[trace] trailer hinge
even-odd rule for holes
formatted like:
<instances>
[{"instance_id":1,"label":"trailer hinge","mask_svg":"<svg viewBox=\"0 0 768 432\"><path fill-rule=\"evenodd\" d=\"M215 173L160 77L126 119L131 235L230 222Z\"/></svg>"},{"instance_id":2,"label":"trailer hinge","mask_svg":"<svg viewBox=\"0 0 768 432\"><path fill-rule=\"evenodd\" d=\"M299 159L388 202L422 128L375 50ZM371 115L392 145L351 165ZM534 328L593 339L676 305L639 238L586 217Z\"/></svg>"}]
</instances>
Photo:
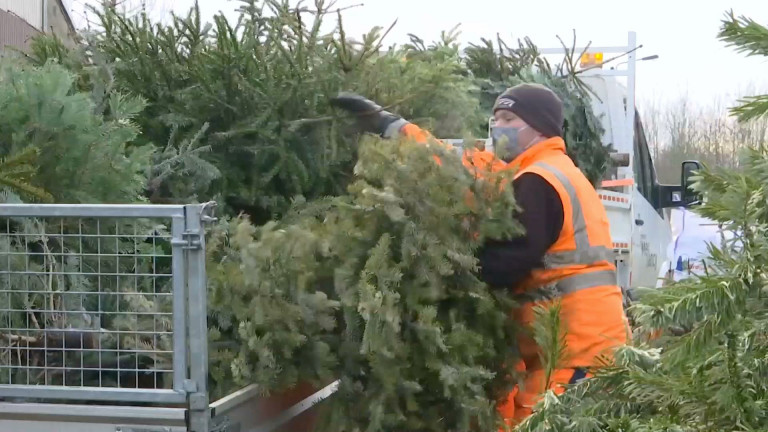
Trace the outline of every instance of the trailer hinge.
<instances>
[{"instance_id":1,"label":"trailer hinge","mask_svg":"<svg viewBox=\"0 0 768 432\"><path fill-rule=\"evenodd\" d=\"M193 393L197 392L197 383L193 380L189 379L185 379L183 382L183 388L185 392L189 393Z\"/></svg>"},{"instance_id":2,"label":"trailer hinge","mask_svg":"<svg viewBox=\"0 0 768 432\"><path fill-rule=\"evenodd\" d=\"M195 250L201 249L202 245L202 236L201 232L197 231L186 231L181 234L181 239L172 239L170 243L174 246L180 246L184 249Z\"/></svg>"}]
</instances>

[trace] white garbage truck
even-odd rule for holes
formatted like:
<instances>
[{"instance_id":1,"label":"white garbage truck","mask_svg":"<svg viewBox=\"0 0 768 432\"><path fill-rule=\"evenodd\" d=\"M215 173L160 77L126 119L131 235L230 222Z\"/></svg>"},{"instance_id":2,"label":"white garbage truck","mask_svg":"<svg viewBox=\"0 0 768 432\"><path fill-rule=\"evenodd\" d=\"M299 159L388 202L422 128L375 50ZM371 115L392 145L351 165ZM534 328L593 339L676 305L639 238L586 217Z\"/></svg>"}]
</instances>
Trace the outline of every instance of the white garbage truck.
<instances>
[{"instance_id":1,"label":"white garbage truck","mask_svg":"<svg viewBox=\"0 0 768 432\"><path fill-rule=\"evenodd\" d=\"M339 382L333 382L321 389L303 389L281 399L265 398L251 385L215 401L208 390L208 358L204 224L212 218L211 204L177 205L84 205L0 204L0 432L261 432L280 431L305 432L311 427L312 405L332 396ZM603 120L605 143L614 144L616 165L598 191L608 211L620 284L628 292L636 286L656 286L658 277L669 268L666 251L672 237L668 209L687 206L693 199L686 186L689 171L700 167L695 161L683 164L680 185L661 185L657 180L640 118L636 112L634 83L637 45L634 32L629 34L627 47L592 47L585 57L583 79L596 95L592 107ZM615 70L598 67L604 54L627 54L626 69ZM547 55L560 50L542 50Z\"/></svg>"},{"instance_id":2,"label":"white garbage truck","mask_svg":"<svg viewBox=\"0 0 768 432\"><path fill-rule=\"evenodd\" d=\"M616 152L612 159L617 165L611 170L598 191L608 213L617 266L619 284L630 299L636 287L658 287L663 283L671 266L667 250L673 239L671 209L685 208L697 202L697 198L688 187L689 179L693 172L702 167L697 161L685 161L681 166L681 182L675 185L659 184L640 113L636 111L635 94L636 53L638 49L635 33L629 32L627 46L616 48L591 48L583 63L589 70L584 71L581 78L594 94L592 98L592 109L601 118L604 129L604 143L613 145ZM627 53L626 69L602 69L599 65L604 55L617 55Z\"/></svg>"}]
</instances>

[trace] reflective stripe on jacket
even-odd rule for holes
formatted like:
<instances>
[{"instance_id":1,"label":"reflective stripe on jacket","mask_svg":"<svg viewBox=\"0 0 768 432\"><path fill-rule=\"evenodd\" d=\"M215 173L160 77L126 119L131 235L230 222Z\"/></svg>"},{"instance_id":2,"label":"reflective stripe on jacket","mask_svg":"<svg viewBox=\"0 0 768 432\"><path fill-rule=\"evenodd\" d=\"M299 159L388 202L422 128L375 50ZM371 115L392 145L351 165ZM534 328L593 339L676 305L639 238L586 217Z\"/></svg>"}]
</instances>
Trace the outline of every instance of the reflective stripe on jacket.
<instances>
[{"instance_id":1,"label":"reflective stripe on jacket","mask_svg":"<svg viewBox=\"0 0 768 432\"><path fill-rule=\"evenodd\" d=\"M612 348L627 343L629 329L622 302L622 293L617 284L608 217L595 189L567 155L563 138L555 137L536 144L510 163L509 168L518 169L516 177L526 173L534 173L542 177L557 191L563 206L564 220L560 235L544 256L542 268L533 270L530 277L514 289L518 294L545 294L549 299L536 301L535 297L513 312L515 317L525 324L531 324L534 319L534 306L549 305L559 300L561 309L561 324L565 333L566 355L559 367L581 367L598 366L612 357ZM520 337L520 350L528 368L539 363L539 348L529 334Z\"/></svg>"}]
</instances>

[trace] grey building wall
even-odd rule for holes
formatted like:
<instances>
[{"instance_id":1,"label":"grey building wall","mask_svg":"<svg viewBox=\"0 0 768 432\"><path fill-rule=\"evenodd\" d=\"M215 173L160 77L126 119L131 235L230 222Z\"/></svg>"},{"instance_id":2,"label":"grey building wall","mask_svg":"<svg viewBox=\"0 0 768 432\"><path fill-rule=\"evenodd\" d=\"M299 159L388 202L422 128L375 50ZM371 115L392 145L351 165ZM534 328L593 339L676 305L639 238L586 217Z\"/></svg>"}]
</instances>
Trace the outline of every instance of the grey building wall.
<instances>
[{"instance_id":1,"label":"grey building wall","mask_svg":"<svg viewBox=\"0 0 768 432\"><path fill-rule=\"evenodd\" d=\"M10 46L18 49L25 50L29 49L29 43L32 37L39 33L34 27L21 18L6 11L0 10L0 50L5 50Z\"/></svg>"},{"instance_id":2,"label":"grey building wall","mask_svg":"<svg viewBox=\"0 0 768 432\"><path fill-rule=\"evenodd\" d=\"M69 46L73 46L75 43L76 32L72 21L62 1L63 0L47 0L47 27L45 31L54 33L60 38Z\"/></svg>"},{"instance_id":3,"label":"grey building wall","mask_svg":"<svg viewBox=\"0 0 768 432\"><path fill-rule=\"evenodd\" d=\"M0 10L0 51L6 50L10 47L14 47L23 51L27 51L30 47L31 38L39 33L35 27L20 17L4 10ZM43 3L45 5L47 14L44 23L45 31L55 34L69 46L73 46L75 42L76 33L72 22L66 9L61 0L48 0Z\"/></svg>"}]
</instances>

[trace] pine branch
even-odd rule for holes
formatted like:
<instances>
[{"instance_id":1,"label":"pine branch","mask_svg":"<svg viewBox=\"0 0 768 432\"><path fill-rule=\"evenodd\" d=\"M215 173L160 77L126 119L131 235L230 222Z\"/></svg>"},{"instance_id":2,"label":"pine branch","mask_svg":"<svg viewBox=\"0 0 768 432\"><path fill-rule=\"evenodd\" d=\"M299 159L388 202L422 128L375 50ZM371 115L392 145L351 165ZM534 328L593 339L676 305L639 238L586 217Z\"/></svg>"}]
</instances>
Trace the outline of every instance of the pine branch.
<instances>
[{"instance_id":1,"label":"pine branch","mask_svg":"<svg viewBox=\"0 0 768 432\"><path fill-rule=\"evenodd\" d=\"M45 202L53 202L53 197L41 188L32 185L23 181L1 174L0 175L0 185L4 185L19 193L38 199Z\"/></svg>"},{"instance_id":2,"label":"pine branch","mask_svg":"<svg viewBox=\"0 0 768 432\"><path fill-rule=\"evenodd\" d=\"M742 53L747 53L748 56L768 56L768 28L747 17L743 16L736 18L732 10L725 14L726 18L722 22L721 29L718 35L719 39L725 41L729 47L735 47L737 52Z\"/></svg>"},{"instance_id":3,"label":"pine branch","mask_svg":"<svg viewBox=\"0 0 768 432\"><path fill-rule=\"evenodd\" d=\"M740 105L730 109L729 112L736 117L739 122L746 122L758 119L768 115L768 95L760 95L756 96L749 96L739 100Z\"/></svg>"},{"instance_id":4,"label":"pine branch","mask_svg":"<svg viewBox=\"0 0 768 432\"><path fill-rule=\"evenodd\" d=\"M45 202L52 202L53 198L50 193L39 187L32 185L29 181L32 176L36 173L37 168L33 165L40 153L38 148L30 146L23 149L19 152L9 157L0 158L0 185L4 185L17 192Z\"/></svg>"},{"instance_id":5,"label":"pine branch","mask_svg":"<svg viewBox=\"0 0 768 432\"><path fill-rule=\"evenodd\" d=\"M743 16L736 18L732 10L725 14L725 18L722 23L718 38L726 43L730 47L734 47L738 53L745 53L749 56L768 56L768 28L747 17ZM739 122L746 122L768 115L768 94L759 96L752 96L744 98L739 101L740 105L730 109L730 113L736 117Z\"/></svg>"},{"instance_id":6,"label":"pine branch","mask_svg":"<svg viewBox=\"0 0 768 432\"><path fill-rule=\"evenodd\" d=\"M545 370L545 388L549 388L551 384L551 376L554 371L561 367L562 363L568 360L567 355L567 345L566 340L567 330L561 319L561 304L557 302L547 307L541 306L534 307L535 320L533 324L533 335L537 344L541 349L540 358Z\"/></svg>"}]
</instances>

